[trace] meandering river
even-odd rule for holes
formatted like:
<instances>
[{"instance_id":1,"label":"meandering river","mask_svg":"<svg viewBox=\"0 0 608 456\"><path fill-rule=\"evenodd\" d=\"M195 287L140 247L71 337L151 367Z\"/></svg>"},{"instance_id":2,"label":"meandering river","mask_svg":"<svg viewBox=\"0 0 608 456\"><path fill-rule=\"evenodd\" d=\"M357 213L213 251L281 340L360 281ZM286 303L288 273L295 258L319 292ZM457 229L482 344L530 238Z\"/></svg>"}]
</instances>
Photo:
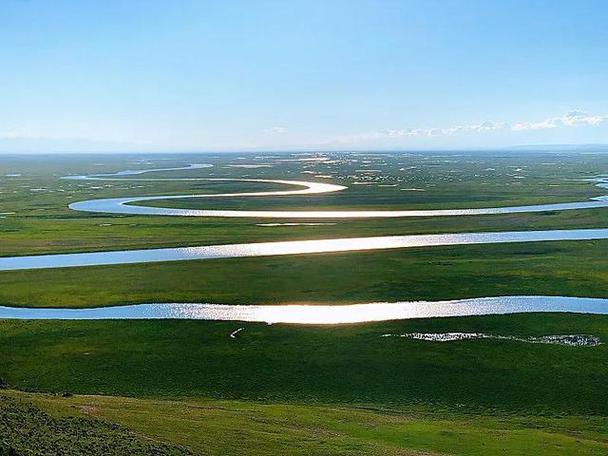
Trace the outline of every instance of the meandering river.
<instances>
[{"instance_id":1,"label":"meandering river","mask_svg":"<svg viewBox=\"0 0 608 456\"><path fill-rule=\"evenodd\" d=\"M372 210L338 211L299 211L237 210L202 210L143 206L135 204L140 202L179 199L278 196L288 196L318 194L334 192L345 190L344 186L326 183L290 180L222 178L166 178L164 179L138 179L136 180L167 181L182 180L255 182L288 185L301 188L296 189L276 191L213 194L163 195L96 199L77 202L68 205L71 209L79 211L137 215L178 216L197 217L243 217L247 218L318 219L379 218L456 216L467 216L571 210L608 207L608 196L601 196L587 201L563 203L480 208L417 210ZM89 176L68 176L67 179L104 180L116 179L125 180L119 177L157 171L183 170L208 167L212 165L205 164L195 164L179 168L165 168L135 171L128 170L113 174L100 174ZM608 188L608 178L601 177L594 180L597 187Z\"/></svg>"},{"instance_id":2,"label":"meandering river","mask_svg":"<svg viewBox=\"0 0 608 456\"><path fill-rule=\"evenodd\" d=\"M57 309L0 307L0 318L85 319L121 318L130 319L153 318L178 318L298 323L345 323L427 317L495 314L521 312L567 312L608 313L608 299L570 297L509 296L434 302L369 303L344 306L236 306L212 304L184 304L180 303L148 304L88 309ZM141 263L323 253L474 244L596 240L608 238L608 229L574 229L567 230L518 231L389 236L214 245L203 246L9 257L0 257L0 271L76 267ZM589 201L551 204L470 209L361 211L289 211L197 210L140 206L135 203L146 201L191 198L214 198L304 195L343 191L346 187L325 183L285 180L194 177L190 178L145 178L136 180L163 181L184 180L257 182L289 185L300 188L278 191L113 198L89 200L69 204L71 209L79 211L146 215L213 217L306 218L351 218L460 216L570 210L608 207L608 197L603 196ZM207 168L208 164L193 164L185 167L121 171L117 173L64 177L73 180L129 180L128 176L153 172ZM596 178L594 184L608 189L608 178Z\"/></svg>"}]
</instances>

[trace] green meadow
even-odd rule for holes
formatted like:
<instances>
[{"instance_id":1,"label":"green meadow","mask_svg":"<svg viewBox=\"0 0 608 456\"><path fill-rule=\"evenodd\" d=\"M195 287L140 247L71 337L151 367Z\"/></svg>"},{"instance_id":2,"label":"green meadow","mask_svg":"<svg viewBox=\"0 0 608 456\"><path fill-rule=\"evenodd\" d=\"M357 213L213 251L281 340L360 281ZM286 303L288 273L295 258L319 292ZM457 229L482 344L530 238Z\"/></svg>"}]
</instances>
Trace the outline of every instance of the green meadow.
<instances>
[{"instance_id":1,"label":"green meadow","mask_svg":"<svg viewBox=\"0 0 608 456\"><path fill-rule=\"evenodd\" d=\"M168 302L197 302L231 304L342 304L387 301L455 299L459 298L510 295L551 295L605 297L608 280L608 257L597 252L608 252L608 240L589 241L453 246L390 250L378 252L343 253L193 261L61 269L10 271L0 273L0 304L16 306L65 307L91 307L137 303Z\"/></svg>"},{"instance_id":2,"label":"green meadow","mask_svg":"<svg viewBox=\"0 0 608 456\"><path fill-rule=\"evenodd\" d=\"M19 423L28 436L35 435L37 448L50 447L62 454L118 455L125 454L183 455L268 454L302 455L374 455L425 456L450 454L467 456L504 455L604 455L608 449L605 437L605 419L591 416L562 416L554 417L525 415L519 416L498 414L493 411L485 413L460 413L452 410L423 407L395 408L371 406L356 406L201 399L177 400L140 399L112 396L79 396L65 397L7 391L0 396L0 406L4 417L7 409L19 417ZM12 454L26 454L27 442L11 433L6 447L14 449ZM6 430L5 422L0 422L0 429ZM62 439L58 441L57 432L61 433Z\"/></svg>"},{"instance_id":3,"label":"green meadow","mask_svg":"<svg viewBox=\"0 0 608 456\"><path fill-rule=\"evenodd\" d=\"M343 325L298 325L203 321L33 321L1 320L0 390L0 454L31 455L38 449L54 454L221 455L225 454L562 455L600 455L608 453L608 319L607 315L533 314L407 320ZM191 181L148 181L144 178L209 177L315 180L348 186L344 192L302 197L173 200L153 203L172 207L301 210L485 207L587 200L604 194L588 180L607 171L608 155L528 153L525 157L464 152L433 154L328 154L322 160L304 161L290 154L220 154L148 157L121 155L0 157L0 256L383 235L580 228L606 228L608 209L465 217L341 220L297 220L325 224L300 226L260 226L291 220L121 216L70 211L67 204L91 198L275 190L276 184ZM365 252L0 272L0 305L27 307L91 307L140 303L195 302L230 304L341 304L388 301L435 300L508 295L549 295L608 298L608 240L435 247ZM521 337L557 334L591 334L605 342L597 347L576 347L491 340L467 340L443 343L380 336L414 332L476 332ZM67 174L111 173L126 169L180 166L190 163L211 163L213 168L137 175L131 180L93 181L61 180ZM244 168L233 165L271 163L270 167ZM234 339L228 335L243 327Z\"/></svg>"},{"instance_id":4,"label":"green meadow","mask_svg":"<svg viewBox=\"0 0 608 456\"><path fill-rule=\"evenodd\" d=\"M0 365L8 386L37 394L7 391L3 393L50 417L45 417L45 429L62 429L68 442L84 420L89 433L125 440L112 435L130 433L134 449L150 439L164 446L158 454L169 454L183 447L197 454L231 454L243 451L253 454L518 454L603 454L607 450L605 385L608 378L606 345L586 348L528 344L508 341L461 341L448 344L380 337L387 333L460 331L518 335L586 333L608 338L608 319L604 316L533 314L523 315L435 319L334 326L271 325L228 322L149 321L145 322L2 322L1 342L7 349ZM228 337L236 327L244 327L235 340ZM15 448L27 448L27 443L14 442ZM121 427L108 429L107 422Z\"/></svg>"}]
</instances>

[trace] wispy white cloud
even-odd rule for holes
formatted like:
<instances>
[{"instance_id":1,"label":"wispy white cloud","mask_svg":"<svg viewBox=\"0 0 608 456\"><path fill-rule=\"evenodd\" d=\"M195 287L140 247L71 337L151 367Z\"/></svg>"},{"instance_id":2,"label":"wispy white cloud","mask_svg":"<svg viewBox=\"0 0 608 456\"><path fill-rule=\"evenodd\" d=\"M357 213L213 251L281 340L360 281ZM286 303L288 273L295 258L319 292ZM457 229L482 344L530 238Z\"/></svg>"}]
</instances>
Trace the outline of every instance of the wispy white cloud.
<instances>
[{"instance_id":1,"label":"wispy white cloud","mask_svg":"<svg viewBox=\"0 0 608 456\"><path fill-rule=\"evenodd\" d=\"M417 128L395 129L386 129L357 134L343 136L335 138L334 142L341 143L355 143L394 138L425 138L441 136L450 136L462 134L475 134L502 131L507 132L529 131L587 126L597 126L608 123L608 115L593 115L580 111L572 111L563 116L545 119L540 121L526 122L497 122L489 120L476 124L462 125L440 128Z\"/></svg>"},{"instance_id":2,"label":"wispy white cloud","mask_svg":"<svg viewBox=\"0 0 608 456\"><path fill-rule=\"evenodd\" d=\"M282 134L287 132L287 128L282 126L273 126L273 127L263 130L264 133L269 134Z\"/></svg>"},{"instance_id":3,"label":"wispy white cloud","mask_svg":"<svg viewBox=\"0 0 608 456\"><path fill-rule=\"evenodd\" d=\"M554 117L538 122L521 122L517 123L512 126L512 131L533 130L542 130L563 127L594 126L600 125L608 121L608 116L604 115L593 115L580 111L572 111L561 117Z\"/></svg>"}]
</instances>

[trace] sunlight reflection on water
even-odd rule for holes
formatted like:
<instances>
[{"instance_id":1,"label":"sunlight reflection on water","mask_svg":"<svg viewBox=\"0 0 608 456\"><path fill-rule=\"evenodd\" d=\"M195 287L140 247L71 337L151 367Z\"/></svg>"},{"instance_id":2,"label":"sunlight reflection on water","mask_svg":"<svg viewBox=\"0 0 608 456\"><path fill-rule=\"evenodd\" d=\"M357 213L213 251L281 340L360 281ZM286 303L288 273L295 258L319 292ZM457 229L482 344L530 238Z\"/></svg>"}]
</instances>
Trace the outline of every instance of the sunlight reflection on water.
<instances>
[{"instance_id":1,"label":"sunlight reflection on water","mask_svg":"<svg viewBox=\"0 0 608 456\"><path fill-rule=\"evenodd\" d=\"M589 240L608 239L608 229L580 229L578 230L558 230L536 231L471 233L371 237L254 243L234 244L207 246L113 251L70 254L41 255L10 257L0 257L0 270L35 269L159 262L269 256L376 250L436 246L523 242L555 241L564 240Z\"/></svg>"},{"instance_id":2,"label":"sunlight reflection on water","mask_svg":"<svg viewBox=\"0 0 608 456\"><path fill-rule=\"evenodd\" d=\"M357 304L351 305L235 305L173 303L161 304L148 304L82 309L14 308L0 306L0 319L62 319L66 320L109 319L183 319L308 324L339 324L420 318L519 313L526 312L568 312L602 314L608 314L608 299L600 298L558 297L548 296L510 296L502 297L473 298L460 300L428 302L424 301L410 302Z\"/></svg>"}]
</instances>

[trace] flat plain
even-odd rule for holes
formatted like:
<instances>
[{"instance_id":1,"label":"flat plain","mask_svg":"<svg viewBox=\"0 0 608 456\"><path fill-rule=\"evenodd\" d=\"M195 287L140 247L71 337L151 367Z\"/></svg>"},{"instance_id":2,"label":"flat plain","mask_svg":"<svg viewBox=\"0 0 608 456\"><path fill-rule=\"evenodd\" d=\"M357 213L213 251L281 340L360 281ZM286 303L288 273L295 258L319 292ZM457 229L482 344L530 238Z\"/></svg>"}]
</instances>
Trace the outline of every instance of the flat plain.
<instances>
[{"instance_id":1,"label":"flat plain","mask_svg":"<svg viewBox=\"0 0 608 456\"><path fill-rule=\"evenodd\" d=\"M31 454L31 429L39 429L37 446L54 448L58 454L226 454L604 454L608 453L607 346L577 347L498 340L462 340L448 343L381 337L385 334L465 332L527 337L557 334L590 334L608 341L608 316L561 313L534 313L408 320L342 325L298 325L205 321L1 321L0 376L6 389L0 395L2 445L18 454ZM0 156L0 256L10 256L275 241L437 233L605 228L608 208L476 216L367 219L283 219L144 216L70 211L69 203L88 199L146 195L178 195L281 190L286 185L232 181L172 180L178 178L239 178L319 181L348 187L342 192L306 196L178 199L145 203L165 207L271 210L370 210L475 208L585 201L608 193L592 181L608 170L608 154L507 152L245 154ZM144 303L195 302L222 304L344 304L527 295L608 297L608 240L433 247L398 250L0 272L0 306L77 308ZM180 167L193 163L209 163L212 167L193 170L162 171L110 180L65 180L62 176L114 173L124 170ZM100 441L115 441L114 447L99 446ZM76 439L85 429L88 439Z\"/></svg>"}]
</instances>

